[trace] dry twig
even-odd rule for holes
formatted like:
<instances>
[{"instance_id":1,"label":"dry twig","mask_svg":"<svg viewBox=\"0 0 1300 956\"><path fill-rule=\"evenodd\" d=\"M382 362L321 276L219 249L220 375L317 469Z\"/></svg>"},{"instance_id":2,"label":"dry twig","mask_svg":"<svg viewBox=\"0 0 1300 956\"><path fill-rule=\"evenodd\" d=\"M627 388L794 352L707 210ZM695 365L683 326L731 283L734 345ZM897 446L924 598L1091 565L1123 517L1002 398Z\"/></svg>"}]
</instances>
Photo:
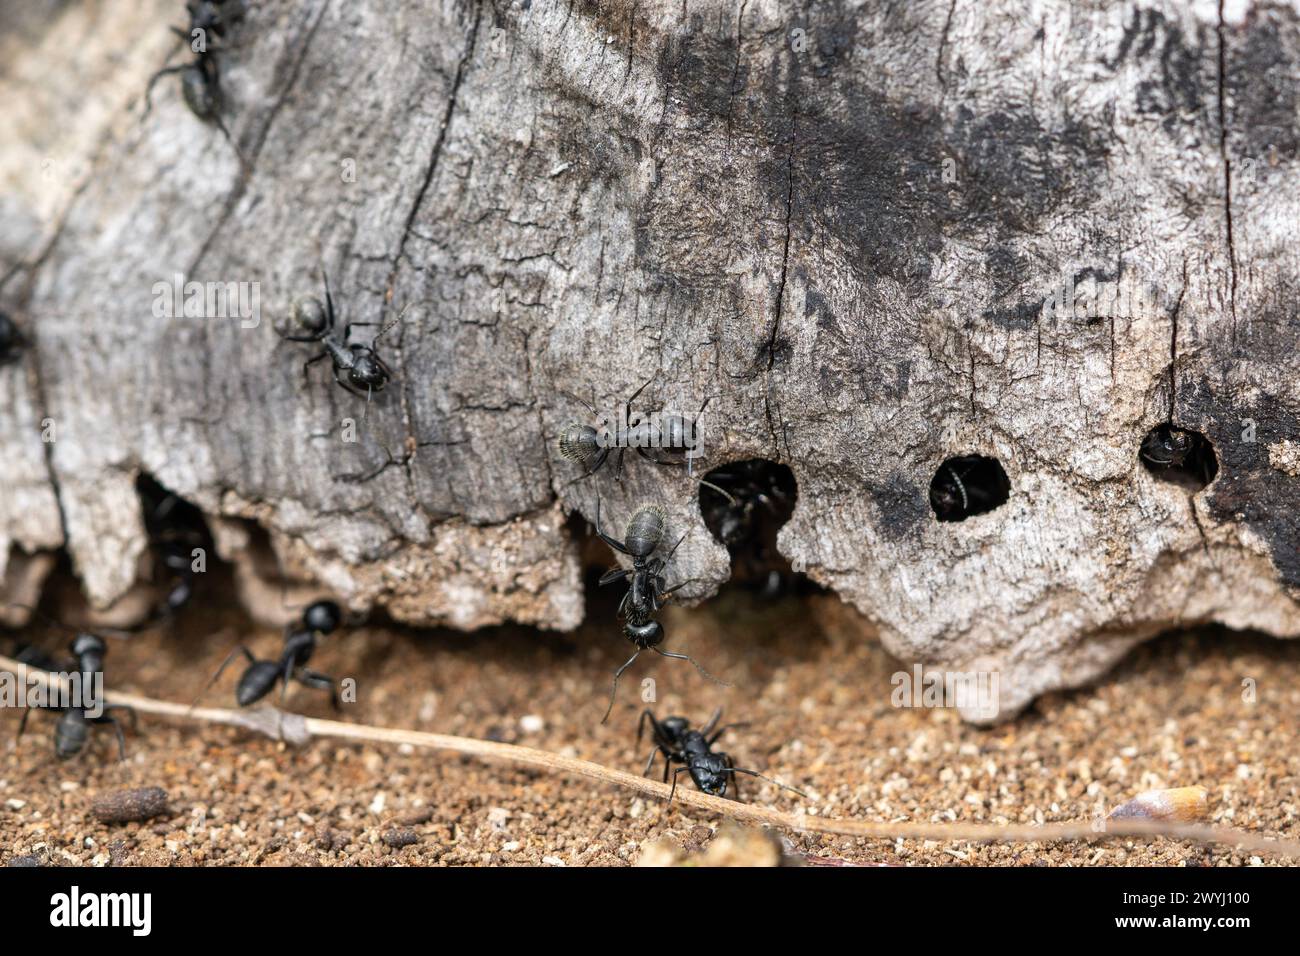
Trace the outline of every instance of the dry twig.
<instances>
[{"instance_id":1,"label":"dry twig","mask_svg":"<svg viewBox=\"0 0 1300 956\"><path fill-rule=\"evenodd\" d=\"M821 817L812 809L786 812L711 796L679 787L675 800L692 808L749 823L791 830L886 840L911 839L992 843L1047 843L1061 841L1097 842L1123 837L1158 837L1227 846L1300 858L1300 841L1270 837L1229 828L1151 820L1127 819L1039 825L913 822L879 822ZM667 800L669 785L595 763L532 748L464 737L306 717L267 707L246 711L191 707L123 692L108 692L108 702L130 706L141 713L241 727L297 745L318 737L408 745L591 778ZM0 655L0 670L9 670L25 680L28 667ZM31 672L48 686L57 676L31 668Z\"/></svg>"}]
</instances>

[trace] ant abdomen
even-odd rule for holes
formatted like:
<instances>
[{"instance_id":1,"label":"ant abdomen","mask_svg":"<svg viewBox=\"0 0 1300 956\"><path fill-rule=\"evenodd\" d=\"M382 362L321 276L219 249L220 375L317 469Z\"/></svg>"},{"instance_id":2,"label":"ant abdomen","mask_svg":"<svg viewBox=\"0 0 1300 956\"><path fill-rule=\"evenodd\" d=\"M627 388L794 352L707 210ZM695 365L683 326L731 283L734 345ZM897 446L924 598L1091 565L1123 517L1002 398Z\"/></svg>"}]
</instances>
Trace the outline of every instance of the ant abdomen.
<instances>
[{"instance_id":1,"label":"ant abdomen","mask_svg":"<svg viewBox=\"0 0 1300 956\"><path fill-rule=\"evenodd\" d=\"M666 525L666 515L662 509L654 505L642 506L634 515L627 526L624 543L629 553L634 557L647 557L653 553L662 540Z\"/></svg>"},{"instance_id":2,"label":"ant abdomen","mask_svg":"<svg viewBox=\"0 0 1300 956\"><path fill-rule=\"evenodd\" d=\"M278 661L257 661L248 668L240 678L236 690L236 699L239 706L243 707L248 706L264 697L274 685L280 675L282 668Z\"/></svg>"},{"instance_id":3,"label":"ant abdomen","mask_svg":"<svg viewBox=\"0 0 1300 956\"><path fill-rule=\"evenodd\" d=\"M572 422L564 427L559 436L558 445L561 456L568 460L588 466L599 450L598 434L595 428L584 423Z\"/></svg>"},{"instance_id":4,"label":"ant abdomen","mask_svg":"<svg viewBox=\"0 0 1300 956\"><path fill-rule=\"evenodd\" d=\"M202 67L196 65L188 68L182 73L181 80L183 98L190 109L199 119L210 120L220 112L220 104L217 86L212 82Z\"/></svg>"},{"instance_id":5,"label":"ant abdomen","mask_svg":"<svg viewBox=\"0 0 1300 956\"><path fill-rule=\"evenodd\" d=\"M291 328L296 332L310 334L321 334L328 328L328 317L324 306L320 300L313 296L305 296L296 299L291 308L290 319Z\"/></svg>"}]
</instances>

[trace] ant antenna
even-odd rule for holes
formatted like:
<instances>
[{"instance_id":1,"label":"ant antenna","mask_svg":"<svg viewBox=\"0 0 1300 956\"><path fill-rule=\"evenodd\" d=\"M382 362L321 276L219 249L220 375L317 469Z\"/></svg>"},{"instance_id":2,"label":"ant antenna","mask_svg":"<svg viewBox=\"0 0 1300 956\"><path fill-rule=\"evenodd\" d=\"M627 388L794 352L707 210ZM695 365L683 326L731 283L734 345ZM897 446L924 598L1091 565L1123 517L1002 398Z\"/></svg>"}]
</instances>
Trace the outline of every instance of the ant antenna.
<instances>
[{"instance_id":1,"label":"ant antenna","mask_svg":"<svg viewBox=\"0 0 1300 956\"><path fill-rule=\"evenodd\" d=\"M694 665L701 675L710 681L722 686L727 687L732 686L730 683L717 678L712 675L697 661L692 657L688 655L665 651L654 645L651 649L662 656L675 659L679 659L688 661Z\"/></svg>"},{"instance_id":2,"label":"ant antenna","mask_svg":"<svg viewBox=\"0 0 1300 956\"><path fill-rule=\"evenodd\" d=\"M735 767L730 767L725 771L733 774L741 773L765 780L783 789L793 792L806 799L811 799L808 794L792 786L784 784L779 781L752 770Z\"/></svg>"},{"instance_id":3,"label":"ant antenna","mask_svg":"<svg viewBox=\"0 0 1300 956\"><path fill-rule=\"evenodd\" d=\"M616 672L614 676L610 699L605 713L600 723L603 724L607 721L615 701L620 678L623 673L637 658L643 649L639 648Z\"/></svg>"},{"instance_id":4,"label":"ant antenna","mask_svg":"<svg viewBox=\"0 0 1300 956\"><path fill-rule=\"evenodd\" d=\"M963 510L969 510L969 501L967 491L961 477L956 470L952 466L948 466L947 469L958 489L962 499Z\"/></svg>"}]
</instances>

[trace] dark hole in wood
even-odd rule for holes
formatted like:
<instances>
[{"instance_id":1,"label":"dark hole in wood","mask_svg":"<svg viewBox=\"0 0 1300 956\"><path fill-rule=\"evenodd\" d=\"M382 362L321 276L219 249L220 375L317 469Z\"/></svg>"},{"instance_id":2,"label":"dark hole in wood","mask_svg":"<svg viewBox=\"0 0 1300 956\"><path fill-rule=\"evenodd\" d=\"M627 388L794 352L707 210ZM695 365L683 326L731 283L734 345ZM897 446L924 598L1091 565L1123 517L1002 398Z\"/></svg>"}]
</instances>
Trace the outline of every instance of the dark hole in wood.
<instances>
[{"instance_id":1,"label":"dark hole in wood","mask_svg":"<svg viewBox=\"0 0 1300 956\"><path fill-rule=\"evenodd\" d=\"M200 508L165 488L150 474L142 472L137 479L136 488L141 500L143 519L154 557L153 582L164 590L163 602L156 613L163 616L180 611L189 601L190 594L201 576L193 570L194 550L202 549L205 568L216 562L210 530Z\"/></svg>"},{"instance_id":2,"label":"dark hole in wood","mask_svg":"<svg viewBox=\"0 0 1300 956\"><path fill-rule=\"evenodd\" d=\"M777 533L792 515L797 498L797 484L791 468L766 459L751 459L720 466L703 475L704 481L722 488L736 500L732 501L707 484L701 484L699 494L702 519L715 538L727 548L732 558L732 582L768 597L775 597L792 591L817 590L805 576L796 572L776 548Z\"/></svg>"},{"instance_id":3,"label":"dark hole in wood","mask_svg":"<svg viewBox=\"0 0 1300 956\"><path fill-rule=\"evenodd\" d=\"M1010 483L1005 471L996 459L979 455L965 455L946 459L931 480L929 491L929 501L937 519L944 522L959 521L997 509L1009 499Z\"/></svg>"},{"instance_id":4,"label":"dark hole in wood","mask_svg":"<svg viewBox=\"0 0 1300 956\"><path fill-rule=\"evenodd\" d=\"M1150 430L1142 441L1139 451L1139 459L1147 470L1161 480L1173 483L1192 491L1199 491L1213 481L1218 472L1218 461L1211 442L1201 433L1164 423Z\"/></svg>"}]
</instances>

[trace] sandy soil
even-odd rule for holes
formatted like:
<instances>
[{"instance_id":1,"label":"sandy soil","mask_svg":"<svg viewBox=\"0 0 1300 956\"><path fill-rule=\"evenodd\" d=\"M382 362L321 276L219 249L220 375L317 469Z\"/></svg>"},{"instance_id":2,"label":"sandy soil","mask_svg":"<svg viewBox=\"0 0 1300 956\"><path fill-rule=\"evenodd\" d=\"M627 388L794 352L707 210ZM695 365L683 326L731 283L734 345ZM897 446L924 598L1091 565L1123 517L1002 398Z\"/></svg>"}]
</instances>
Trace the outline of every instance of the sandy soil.
<instances>
[{"instance_id":1,"label":"sandy soil","mask_svg":"<svg viewBox=\"0 0 1300 956\"><path fill-rule=\"evenodd\" d=\"M1210 630L1161 638L1135 653L1098 686L1042 699L1019 719L988 731L964 725L952 711L892 708L890 675L903 668L868 637L860 619L831 595L768 602L735 588L699 609L667 611L668 648L691 653L733 687L711 685L684 662L642 659L628 672L610 723L600 726L612 672L630 652L611 622L615 609L603 596L590 602L588 626L569 636L505 627L471 635L363 626L325 640L312 667L357 681L358 701L344 706L343 719L523 743L639 772L649 751L634 739L643 678L655 678L658 715L682 714L702 723L721 704L727 721L747 722L723 738L737 763L802 787L815 797L820 813L882 820L1046 821L1087 819L1149 787L1206 785L1214 822L1296 837L1300 760L1293 729L1300 702L1300 644ZM433 753L317 742L297 751L238 730L142 718L140 736L128 735L128 761L118 763L111 733L98 733L90 753L65 764L52 757L52 716L35 714L24 737L15 742L18 714L0 713L0 863L27 856L49 864L459 865L627 865L665 837L693 851L709 846L722 821L606 785ZM1100 845L993 845L875 842L784 833L796 854L861 863L924 864L1244 864L1260 861L1245 853L1167 842L1116 841ZM213 608L188 610L176 627L113 643L106 667L109 686L185 702L191 701L243 632L258 656L273 657L281 639L273 630L252 631L229 599L208 599ZM102 825L88 814L93 798L119 788L161 786L170 794L171 815L144 823ZM792 808L800 798L759 782L747 785L743 799ZM294 686L289 708L330 717L323 693ZM231 706L238 667L233 665L206 701ZM1244 678L1256 681L1256 701L1242 700Z\"/></svg>"}]
</instances>

